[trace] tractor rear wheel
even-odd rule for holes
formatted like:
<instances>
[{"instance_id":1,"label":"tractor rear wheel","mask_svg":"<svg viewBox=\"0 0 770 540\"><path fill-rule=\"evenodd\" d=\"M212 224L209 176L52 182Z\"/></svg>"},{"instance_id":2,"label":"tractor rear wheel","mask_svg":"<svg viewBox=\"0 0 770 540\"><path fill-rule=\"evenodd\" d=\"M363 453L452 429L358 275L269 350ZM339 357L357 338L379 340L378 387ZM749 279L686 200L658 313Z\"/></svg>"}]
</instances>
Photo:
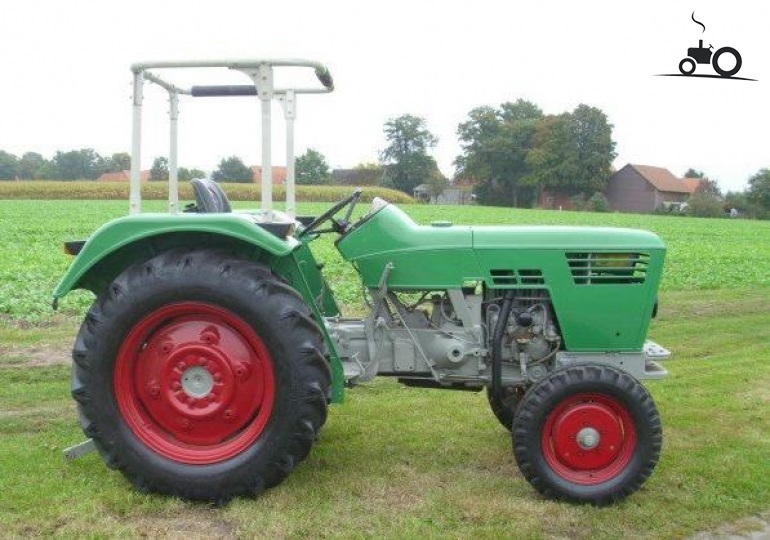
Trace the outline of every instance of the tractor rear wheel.
<instances>
[{"instance_id":1,"label":"tractor rear wheel","mask_svg":"<svg viewBox=\"0 0 770 540\"><path fill-rule=\"evenodd\" d=\"M522 400L513 423L513 450L521 472L536 489L549 498L603 505L617 501L638 490L651 474L657 462L662 444L662 433L660 417L650 394L635 378L612 367L599 365L583 365L557 370L529 390Z\"/></svg>"},{"instance_id":2,"label":"tractor rear wheel","mask_svg":"<svg viewBox=\"0 0 770 540\"><path fill-rule=\"evenodd\" d=\"M487 398L491 409L493 413L502 426L509 431L511 431L514 417L518 406L524 394L524 389L516 387L502 388L500 396L495 395L491 388L487 387Z\"/></svg>"},{"instance_id":3,"label":"tractor rear wheel","mask_svg":"<svg viewBox=\"0 0 770 540\"><path fill-rule=\"evenodd\" d=\"M175 249L128 268L107 287L88 312L73 349L74 366L72 388L85 434L93 439L107 465L120 471L140 489L189 499L225 502L236 496L259 494L262 490L279 484L308 454L326 418L331 379L322 332L311 317L309 309L295 291L275 278L265 266L216 250L190 250Z\"/></svg>"}]
</instances>

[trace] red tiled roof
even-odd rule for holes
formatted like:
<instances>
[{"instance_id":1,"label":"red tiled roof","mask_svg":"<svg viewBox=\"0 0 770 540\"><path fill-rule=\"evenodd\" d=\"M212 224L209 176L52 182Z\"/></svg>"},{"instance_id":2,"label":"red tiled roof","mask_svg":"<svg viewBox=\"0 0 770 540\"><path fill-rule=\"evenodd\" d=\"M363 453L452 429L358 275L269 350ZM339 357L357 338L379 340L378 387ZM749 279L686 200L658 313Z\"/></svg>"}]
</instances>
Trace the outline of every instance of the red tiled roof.
<instances>
[{"instance_id":1,"label":"red tiled roof","mask_svg":"<svg viewBox=\"0 0 770 540\"><path fill-rule=\"evenodd\" d=\"M698 178L688 178L686 177L681 179L689 191L690 193L694 193L699 187L701 183L702 179Z\"/></svg>"},{"instance_id":2,"label":"red tiled roof","mask_svg":"<svg viewBox=\"0 0 770 540\"><path fill-rule=\"evenodd\" d=\"M287 168L284 166L272 166L272 185L281 185L285 184L287 175ZM256 183L262 183L262 166L251 166L250 168L253 174L253 181Z\"/></svg>"},{"instance_id":3,"label":"red tiled roof","mask_svg":"<svg viewBox=\"0 0 770 540\"><path fill-rule=\"evenodd\" d=\"M642 165L628 164L633 168L644 178L658 190L662 192L685 193L692 193L685 182L675 176L667 169L660 167Z\"/></svg>"},{"instance_id":4,"label":"red tiled roof","mask_svg":"<svg viewBox=\"0 0 770 540\"><path fill-rule=\"evenodd\" d=\"M123 171L103 173L96 181L103 182L130 182L130 170L121 170ZM141 171L140 176L142 182L149 181L150 177L150 170Z\"/></svg>"}]
</instances>

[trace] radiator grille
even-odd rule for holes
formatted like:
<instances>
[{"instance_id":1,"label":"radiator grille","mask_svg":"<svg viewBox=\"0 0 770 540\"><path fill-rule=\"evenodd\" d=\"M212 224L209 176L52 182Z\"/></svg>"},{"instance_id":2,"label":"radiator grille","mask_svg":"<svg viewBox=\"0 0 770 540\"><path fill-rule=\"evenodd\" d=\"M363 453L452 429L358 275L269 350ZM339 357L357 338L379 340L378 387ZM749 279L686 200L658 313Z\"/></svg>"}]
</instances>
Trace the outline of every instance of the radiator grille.
<instances>
[{"instance_id":1,"label":"radiator grille","mask_svg":"<svg viewBox=\"0 0 770 540\"><path fill-rule=\"evenodd\" d=\"M495 285L514 285L518 284L525 285L544 285L545 281L541 270L535 269L521 269L517 270L509 269L494 269L489 271Z\"/></svg>"},{"instance_id":2,"label":"radiator grille","mask_svg":"<svg viewBox=\"0 0 770 540\"><path fill-rule=\"evenodd\" d=\"M629 284L640 284L645 282L650 258L649 253L640 253L582 252L567 252L566 257L575 285Z\"/></svg>"}]
</instances>

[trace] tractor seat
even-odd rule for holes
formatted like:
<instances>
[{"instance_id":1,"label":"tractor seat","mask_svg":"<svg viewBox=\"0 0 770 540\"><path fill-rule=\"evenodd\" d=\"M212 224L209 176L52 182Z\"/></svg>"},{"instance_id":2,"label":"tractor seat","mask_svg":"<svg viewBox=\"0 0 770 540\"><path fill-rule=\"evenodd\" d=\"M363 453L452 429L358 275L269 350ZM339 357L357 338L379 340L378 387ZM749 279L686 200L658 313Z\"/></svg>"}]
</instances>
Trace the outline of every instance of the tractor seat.
<instances>
[{"instance_id":1,"label":"tractor seat","mask_svg":"<svg viewBox=\"0 0 770 540\"><path fill-rule=\"evenodd\" d=\"M232 209L227 196L224 191L217 182L204 178L197 178L189 181L192 185L196 202L196 205L191 205L184 211L203 213L231 213Z\"/></svg>"}]
</instances>

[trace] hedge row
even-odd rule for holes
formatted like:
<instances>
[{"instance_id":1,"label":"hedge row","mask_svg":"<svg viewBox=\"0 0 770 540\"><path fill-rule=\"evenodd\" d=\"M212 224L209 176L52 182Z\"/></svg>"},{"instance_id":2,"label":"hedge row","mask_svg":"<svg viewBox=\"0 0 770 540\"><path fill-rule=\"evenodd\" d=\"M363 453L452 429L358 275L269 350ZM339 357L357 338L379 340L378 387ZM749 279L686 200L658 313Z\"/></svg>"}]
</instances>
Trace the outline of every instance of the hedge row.
<instances>
[{"instance_id":1,"label":"hedge row","mask_svg":"<svg viewBox=\"0 0 770 540\"><path fill-rule=\"evenodd\" d=\"M125 183L112 183L88 181L9 181L0 183L0 199L93 200L129 200L129 185ZM296 186L296 199L300 202L333 202L351 194L354 188L350 186L314 186ZM222 186L232 201L259 201L261 197L261 184L223 183ZM363 193L362 200L368 201L377 196L384 198L388 201L401 204L414 202L413 198L399 191L378 187L365 187ZM145 200L168 200L168 185L164 182L143 183L141 197ZM180 200L193 200L193 195L190 183L180 183ZM273 201L285 201L285 191L283 186L273 186Z\"/></svg>"}]
</instances>

